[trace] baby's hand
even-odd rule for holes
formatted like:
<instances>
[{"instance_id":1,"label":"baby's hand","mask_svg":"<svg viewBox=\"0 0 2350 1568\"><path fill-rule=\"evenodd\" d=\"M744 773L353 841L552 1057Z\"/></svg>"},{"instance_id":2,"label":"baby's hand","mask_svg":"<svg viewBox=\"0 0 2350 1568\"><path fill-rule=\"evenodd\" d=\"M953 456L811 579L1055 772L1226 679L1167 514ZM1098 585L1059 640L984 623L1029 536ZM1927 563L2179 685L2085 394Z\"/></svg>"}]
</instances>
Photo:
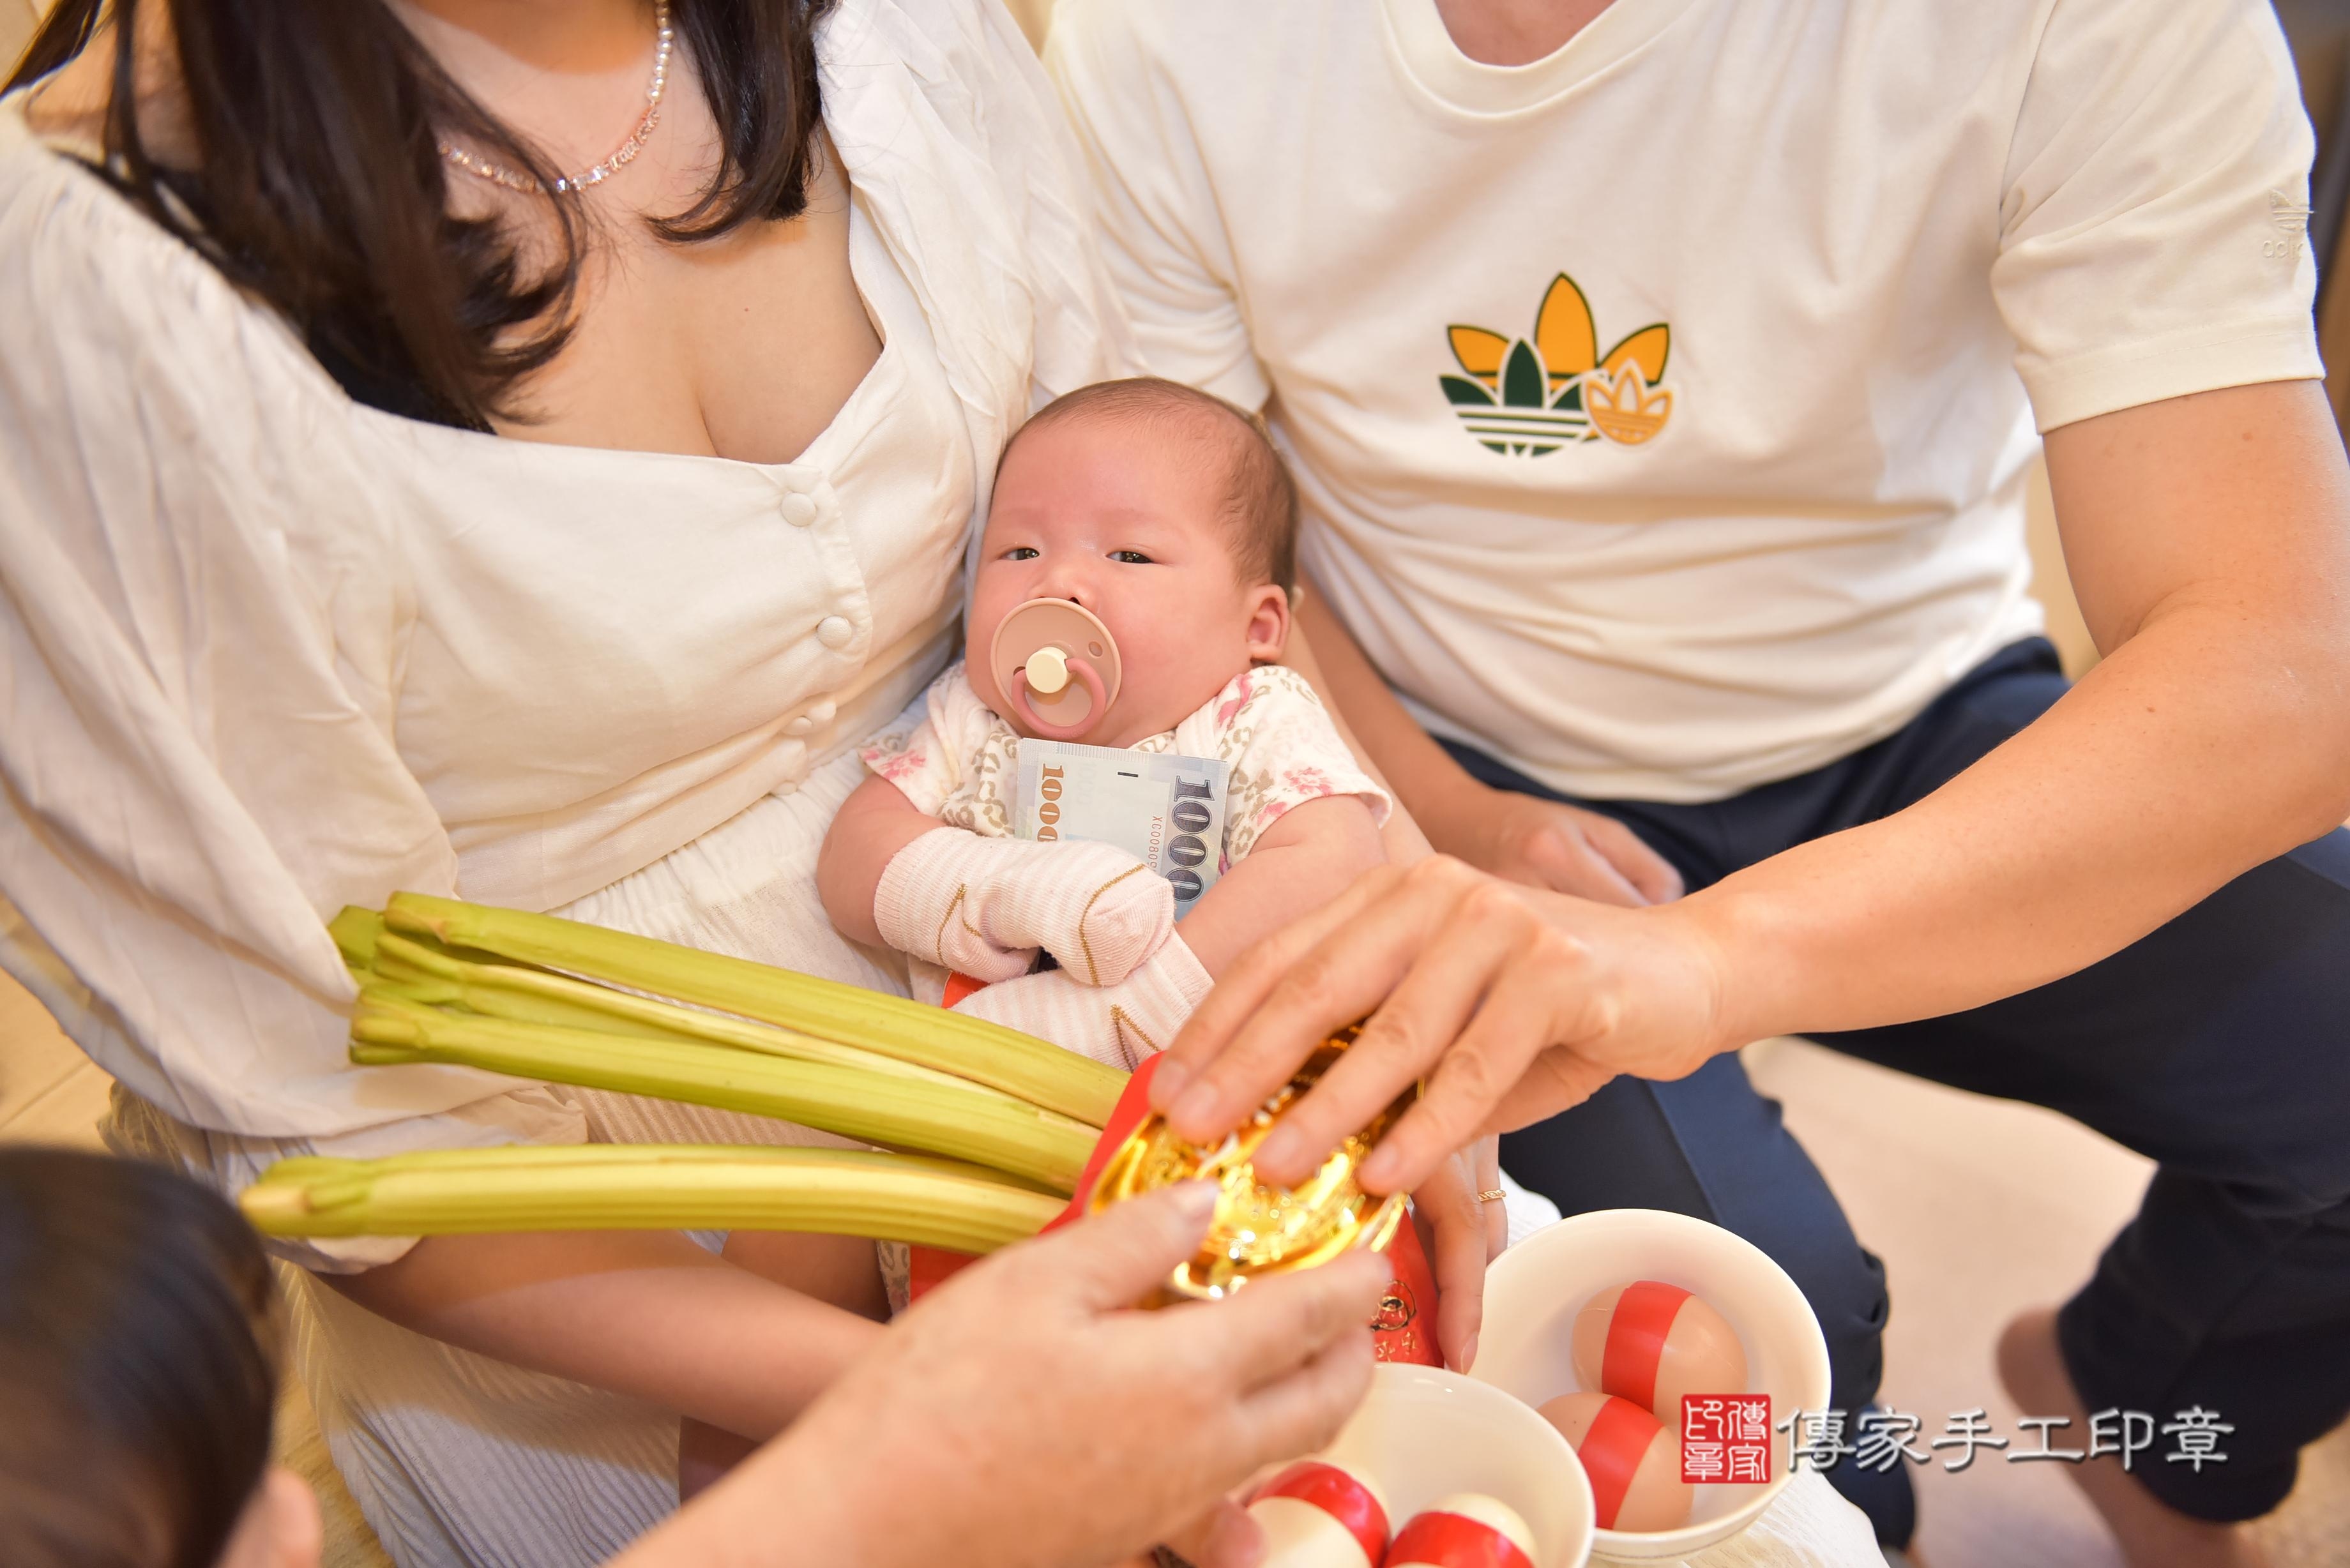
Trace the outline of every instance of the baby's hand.
<instances>
[{"instance_id":1,"label":"baby's hand","mask_svg":"<svg viewBox=\"0 0 2350 1568\"><path fill-rule=\"evenodd\" d=\"M1170 934L1150 958L1118 984L1092 988L1073 982L1066 970L1030 975L983 988L956 1004L955 1011L1005 1024L1127 1072L1168 1045L1214 982L1179 934Z\"/></svg>"},{"instance_id":2,"label":"baby's hand","mask_svg":"<svg viewBox=\"0 0 2350 1568\"><path fill-rule=\"evenodd\" d=\"M1050 952L1073 981L1089 987L1120 983L1164 943L1174 924L1173 888L1139 859L1109 845L1083 842L1044 843L983 837L961 829L943 827L923 836L891 858L876 891L874 914L882 936L896 949L991 982L1025 974L1037 948Z\"/></svg>"}]
</instances>

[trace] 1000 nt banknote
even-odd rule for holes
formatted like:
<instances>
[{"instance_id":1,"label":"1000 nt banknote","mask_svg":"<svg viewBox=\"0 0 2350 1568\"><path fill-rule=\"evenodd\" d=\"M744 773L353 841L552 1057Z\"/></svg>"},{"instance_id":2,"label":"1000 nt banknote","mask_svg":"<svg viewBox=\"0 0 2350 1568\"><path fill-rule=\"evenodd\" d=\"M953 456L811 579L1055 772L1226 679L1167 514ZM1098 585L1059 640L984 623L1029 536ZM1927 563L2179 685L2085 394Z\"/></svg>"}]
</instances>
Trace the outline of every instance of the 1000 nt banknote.
<instances>
[{"instance_id":1,"label":"1000 nt banknote","mask_svg":"<svg viewBox=\"0 0 2350 1568\"><path fill-rule=\"evenodd\" d=\"M1131 852L1172 885L1179 919L1217 879L1222 857L1228 768L1221 760L1022 738L1018 746L1015 828L1021 836L1040 841L1076 840L1105 842Z\"/></svg>"}]
</instances>

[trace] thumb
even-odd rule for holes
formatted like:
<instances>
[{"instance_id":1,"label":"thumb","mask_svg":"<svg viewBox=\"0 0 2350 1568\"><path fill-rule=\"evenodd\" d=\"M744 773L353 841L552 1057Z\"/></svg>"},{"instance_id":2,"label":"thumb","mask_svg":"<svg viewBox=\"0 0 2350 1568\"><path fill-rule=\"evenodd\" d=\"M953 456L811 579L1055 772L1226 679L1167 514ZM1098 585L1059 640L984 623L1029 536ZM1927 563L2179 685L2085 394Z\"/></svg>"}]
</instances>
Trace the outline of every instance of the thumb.
<instances>
[{"instance_id":1,"label":"thumb","mask_svg":"<svg viewBox=\"0 0 2350 1568\"><path fill-rule=\"evenodd\" d=\"M1083 1311L1097 1312L1132 1306L1148 1296L1201 1244L1213 1212L1219 1190L1211 1182L1193 1180L1124 1201L1066 1231L1044 1238L1026 1248L1049 1290L1059 1292Z\"/></svg>"}]
</instances>

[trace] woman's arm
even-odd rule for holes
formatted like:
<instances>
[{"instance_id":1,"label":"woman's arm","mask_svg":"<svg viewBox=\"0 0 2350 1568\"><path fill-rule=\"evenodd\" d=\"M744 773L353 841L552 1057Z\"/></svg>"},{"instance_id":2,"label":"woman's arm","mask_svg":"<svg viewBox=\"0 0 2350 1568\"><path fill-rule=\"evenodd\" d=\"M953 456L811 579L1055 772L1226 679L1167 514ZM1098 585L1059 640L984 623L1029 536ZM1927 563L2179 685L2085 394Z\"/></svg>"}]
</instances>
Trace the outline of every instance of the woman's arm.
<instances>
[{"instance_id":1,"label":"woman's arm","mask_svg":"<svg viewBox=\"0 0 2350 1568\"><path fill-rule=\"evenodd\" d=\"M1617 1073L1677 1078L1717 1053L1773 1033L1872 1027L1974 1007L2072 972L2122 948L2250 867L2327 831L2350 812L2350 472L2319 384L2298 381L2206 392L2104 416L2053 431L2047 446L2068 558L2106 659L2042 718L1921 803L1885 819L1794 848L1662 909L1620 909L1496 883L1451 861L1371 875L1344 899L1242 960L1195 1014L1154 1086L1185 1134L1206 1138L1232 1126L1331 1027L1380 1009L1361 1042L1258 1151L1260 1169L1290 1179L1410 1079L1433 1069L1428 1093L1363 1173L1378 1189L1409 1185L1481 1128L1521 1126L1579 1101Z\"/></svg>"},{"instance_id":2,"label":"woman's arm","mask_svg":"<svg viewBox=\"0 0 2350 1568\"><path fill-rule=\"evenodd\" d=\"M1418 826L1405 825L1420 842L1511 880L1629 907L1668 901L1683 891L1679 872L1622 824L1606 816L1533 796L1491 788L1471 776L1408 712L1319 592L1307 592L1299 609L1292 645L1310 644L1303 654L1285 655L1283 662L1298 665L1326 700L1349 743L1387 783ZM1419 856L1396 854L1391 841L1390 858L1404 864Z\"/></svg>"},{"instance_id":3,"label":"woman's arm","mask_svg":"<svg viewBox=\"0 0 2350 1568\"><path fill-rule=\"evenodd\" d=\"M745 1437L764 1439L783 1428L884 1332L881 1325L737 1268L676 1232L573 1232L428 1238L393 1263L354 1275L320 1276L346 1297L405 1327L482 1355L633 1397Z\"/></svg>"}]
</instances>

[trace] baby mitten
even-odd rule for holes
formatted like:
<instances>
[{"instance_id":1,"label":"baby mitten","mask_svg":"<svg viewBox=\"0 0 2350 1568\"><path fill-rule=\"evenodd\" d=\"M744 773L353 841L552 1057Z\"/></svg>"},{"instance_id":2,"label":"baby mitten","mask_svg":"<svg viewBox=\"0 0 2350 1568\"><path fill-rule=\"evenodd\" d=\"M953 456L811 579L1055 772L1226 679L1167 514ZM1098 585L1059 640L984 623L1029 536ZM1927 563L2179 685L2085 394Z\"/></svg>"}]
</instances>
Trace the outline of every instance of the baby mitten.
<instances>
[{"instance_id":1,"label":"baby mitten","mask_svg":"<svg viewBox=\"0 0 2350 1568\"><path fill-rule=\"evenodd\" d=\"M1084 986L1110 986L1123 981L1168 938L1174 922L1173 888L1135 856L1106 844L988 838L943 826L913 841L890 860L876 890L874 918L884 939L897 950L993 983L1025 974L1038 947L1051 952L1070 978Z\"/></svg>"},{"instance_id":2,"label":"baby mitten","mask_svg":"<svg viewBox=\"0 0 2350 1568\"><path fill-rule=\"evenodd\" d=\"M955 1010L1015 1028L1122 1070L1131 1070L1144 1058L1166 1048L1213 982L1180 935L1170 933L1152 956L1118 984L1093 987L1076 984L1066 971L1045 971L991 985L957 1003Z\"/></svg>"}]
</instances>

